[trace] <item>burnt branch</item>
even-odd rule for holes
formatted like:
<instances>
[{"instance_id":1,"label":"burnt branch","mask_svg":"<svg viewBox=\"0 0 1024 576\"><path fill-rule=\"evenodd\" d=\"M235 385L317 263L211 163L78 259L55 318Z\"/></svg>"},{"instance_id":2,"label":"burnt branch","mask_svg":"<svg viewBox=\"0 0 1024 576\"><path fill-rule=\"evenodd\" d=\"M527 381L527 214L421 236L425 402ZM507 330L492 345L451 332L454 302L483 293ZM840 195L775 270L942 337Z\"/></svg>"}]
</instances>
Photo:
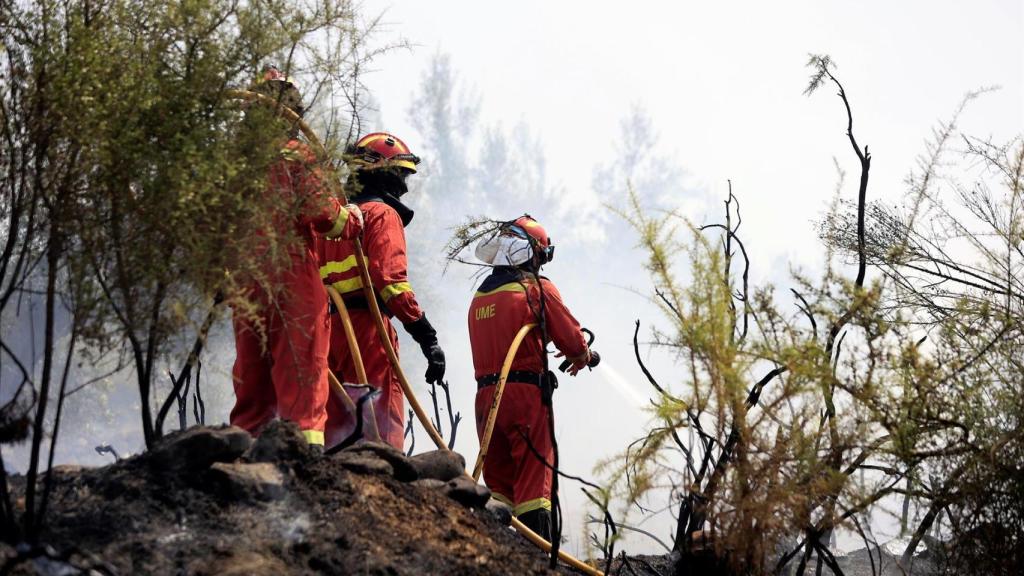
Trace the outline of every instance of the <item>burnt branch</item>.
<instances>
[{"instance_id":1,"label":"burnt branch","mask_svg":"<svg viewBox=\"0 0 1024 576\"><path fill-rule=\"evenodd\" d=\"M73 325L72 329L58 394L57 406L50 437L50 442L44 486L39 513L40 521L44 521L51 493L53 480L52 474L64 405L66 398L67 385L78 336L77 327Z\"/></svg>"},{"instance_id":2,"label":"burnt branch","mask_svg":"<svg viewBox=\"0 0 1024 576\"><path fill-rule=\"evenodd\" d=\"M11 399L2 407L0 407L0 413L6 412L12 407L16 406L19 398L26 385L33 394L33 399L29 402L30 407L25 410L31 410L31 404L34 404L36 395L36 388L31 375L14 352L10 349L6 343L0 340L0 349L12 360L21 374L22 379Z\"/></svg>"},{"instance_id":3,"label":"burnt branch","mask_svg":"<svg viewBox=\"0 0 1024 576\"><path fill-rule=\"evenodd\" d=\"M826 566L830 569L835 576L844 576L844 572L839 566L834 556L826 545L825 545L818 540L814 540L814 549L818 556L819 560L823 561ZM820 575L820 565L817 571Z\"/></svg>"},{"instance_id":4,"label":"burnt branch","mask_svg":"<svg viewBox=\"0 0 1024 576\"><path fill-rule=\"evenodd\" d=\"M805 535L802 540L800 540L794 548L780 557L776 564L774 572L775 575L781 575L784 568L796 555L802 551L807 543L807 536Z\"/></svg>"},{"instance_id":5,"label":"burnt branch","mask_svg":"<svg viewBox=\"0 0 1024 576\"><path fill-rule=\"evenodd\" d=\"M200 355L207 339L208 334L216 318L219 305L224 299L223 293L217 293L214 297L212 306L198 332L185 364L178 376L173 382L171 392L164 401L158 413L154 426L153 432L156 437L162 436L164 420L175 402L184 402L180 397L182 388L186 387L191 378L192 370L199 361Z\"/></svg>"},{"instance_id":6,"label":"burnt branch","mask_svg":"<svg viewBox=\"0 0 1024 576\"><path fill-rule=\"evenodd\" d=\"M616 522L615 526L619 529L634 532L646 536L661 546L667 553L671 553L672 549L662 540L652 533L632 525ZM590 516L587 521L588 524L597 523L603 523L607 520L597 518Z\"/></svg>"},{"instance_id":7,"label":"burnt branch","mask_svg":"<svg viewBox=\"0 0 1024 576\"><path fill-rule=\"evenodd\" d=\"M430 382L431 387L429 391L434 410L434 424L436 429L441 436L444 436L441 424L437 387L440 387L444 394L450 428L450 433L448 443L448 448L453 450L459 424L462 420L460 412L454 412L452 406L449 383L446 381Z\"/></svg>"},{"instance_id":8,"label":"burnt branch","mask_svg":"<svg viewBox=\"0 0 1024 576\"><path fill-rule=\"evenodd\" d=\"M795 289L791 288L790 290L801 303L797 305L799 310L805 314L809 321L811 326L815 341L818 341L818 330L816 321L810 305L802 294Z\"/></svg>"},{"instance_id":9,"label":"burnt branch","mask_svg":"<svg viewBox=\"0 0 1024 576\"><path fill-rule=\"evenodd\" d=\"M439 407L437 395L437 387L436 382L430 382L431 387L428 393L430 395L434 411L434 417L433 424L439 435L443 438L443 429L441 425L439 411Z\"/></svg>"},{"instance_id":10,"label":"burnt branch","mask_svg":"<svg viewBox=\"0 0 1024 576\"><path fill-rule=\"evenodd\" d=\"M410 438L410 446L406 453L407 456L412 456L415 446L415 435L413 426L414 416L413 411L409 408L407 418L407 424L403 438Z\"/></svg>"},{"instance_id":11,"label":"burnt branch","mask_svg":"<svg viewBox=\"0 0 1024 576\"><path fill-rule=\"evenodd\" d=\"M606 533L603 545L598 543L605 555L605 564L606 570L610 568L611 561L614 557L614 543L617 533L616 524L609 510L607 491L595 484L578 476L566 473L547 460L536 448L523 428L518 426L517 431L525 443L533 457L556 476L576 481L596 491L603 496L599 499L584 488L580 488L588 499L601 510Z\"/></svg>"},{"instance_id":12,"label":"burnt branch","mask_svg":"<svg viewBox=\"0 0 1024 576\"><path fill-rule=\"evenodd\" d=\"M855 514L851 518L856 530L861 537L865 545L865 549L868 553L871 569L872 576L878 576L878 571L875 564L874 555L872 552L872 546L878 549L879 561L880 566L882 561L881 555L881 551L878 547L877 542L872 542L867 536Z\"/></svg>"},{"instance_id":13,"label":"burnt branch","mask_svg":"<svg viewBox=\"0 0 1024 576\"><path fill-rule=\"evenodd\" d=\"M725 237L724 243L725 247L725 282L731 287L731 266L733 254L732 247L733 241L739 247L744 260L744 267L741 277L742 287L740 291L732 294L733 299L730 303L730 307L733 313L733 330L735 335L736 327L736 300L743 305L742 324L737 340L742 341L748 336L750 309L748 305L750 260L745 246L736 233L741 223L739 215L739 204L732 192L731 181L729 181L729 199L725 202L726 208L726 224L709 224L699 227L700 232L710 229L719 229L723 230ZM737 222L734 227L731 223L730 203L736 201Z\"/></svg>"},{"instance_id":14,"label":"burnt branch","mask_svg":"<svg viewBox=\"0 0 1024 576\"><path fill-rule=\"evenodd\" d=\"M193 398L193 412L197 424L201 425L205 425L205 418L206 410L205 403L202 397L201 389L200 385L202 364L201 360L197 360L196 369L196 377Z\"/></svg>"},{"instance_id":15,"label":"burnt branch","mask_svg":"<svg viewBox=\"0 0 1024 576\"><path fill-rule=\"evenodd\" d=\"M705 487L700 494L694 494L694 503L685 532L676 534L676 550L682 550L684 543L680 542L681 538L685 540L692 532L702 529L705 522L708 509L716 493L740 439L740 421L746 415L738 415L737 421L732 424L729 436L723 447ZM787 371L787 367L777 367L769 372L750 389L746 402L747 411L757 404L764 387L774 379Z\"/></svg>"},{"instance_id":16,"label":"burnt branch","mask_svg":"<svg viewBox=\"0 0 1024 576\"><path fill-rule=\"evenodd\" d=\"M826 57L816 57L816 64L819 70L818 81L823 81L821 73L835 84L838 89L838 94L844 105L847 115L847 128L846 133L853 149L860 163L861 171L858 192L857 227L857 234L858 270L855 285L862 289L866 273L865 226L865 208L871 156L866 145L861 149L854 135L853 128L853 117L851 107L845 89L831 71L834 66Z\"/></svg>"},{"instance_id":17,"label":"burnt branch","mask_svg":"<svg viewBox=\"0 0 1024 576\"><path fill-rule=\"evenodd\" d=\"M96 452L101 455L105 454L109 454L114 457L116 463L122 459L122 458L116 450L116 449L109 444L103 444L95 447Z\"/></svg>"},{"instance_id":18,"label":"burnt branch","mask_svg":"<svg viewBox=\"0 0 1024 576\"><path fill-rule=\"evenodd\" d=\"M618 534L617 525L610 513L608 509L608 503L606 498L600 500L592 494L585 488L581 488L581 490L593 504L599 508L602 512L603 518L602 523L605 529L604 538L602 542L598 542L595 534L592 533L591 538L602 550L604 554L604 563L606 572L610 570L612 561L614 557L615 542Z\"/></svg>"},{"instance_id":19,"label":"burnt branch","mask_svg":"<svg viewBox=\"0 0 1024 576\"><path fill-rule=\"evenodd\" d=\"M682 314L665 294L659 289L655 289L655 294L674 315L681 322L686 321Z\"/></svg>"},{"instance_id":20,"label":"burnt branch","mask_svg":"<svg viewBox=\"0 0 1024 576\"><path fill-rule=\"evenodd\" d=\"M552 463L547 460L536 448L533 444L528 435L521 427L517 427L517 431L523 439L532 455L536 459L546 468L557 474L560 477L576 481L595 490L602 490L601 487L581 477L566 473L559 469L557 471Z\"/></svg>"},{"instance_id":21,"label":"burnt branch","mask_svg":"<svg viewBox=\"0 0 1024 576\"><path fill-rule=\"evenodd\" d=\"M668 394L657 381L644 363L640 355L638 340L638 334L640 326L640 321L638 318L635 322L635 329L633 339L633 343L634 351L637 362L648 381L660 395L668 397L678 401L678 400Z\"/></svg>"},{"instance_id":22,"label":"burnt branch","mask_svg":"<svg viewBox=\"0 0 1024 576\"><path fill-rule=\"evenodd\" d=\"M445 394L445 397L450 426L450 435L448 445L448 449L454 449L454 446L457 434L458 426L462 419L460 412L453 412L449 384L447 381L438 382Z\"/></svg>"}]
</instances>

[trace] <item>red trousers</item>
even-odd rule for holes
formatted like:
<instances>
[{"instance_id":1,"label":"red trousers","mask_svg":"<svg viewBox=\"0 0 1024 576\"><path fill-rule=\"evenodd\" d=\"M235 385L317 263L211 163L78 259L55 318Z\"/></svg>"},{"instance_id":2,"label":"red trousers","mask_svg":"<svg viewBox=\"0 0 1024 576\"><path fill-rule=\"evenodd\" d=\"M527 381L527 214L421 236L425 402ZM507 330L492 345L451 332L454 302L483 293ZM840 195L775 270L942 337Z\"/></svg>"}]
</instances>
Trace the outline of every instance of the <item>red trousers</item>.
<instances>
[{"instance_id":1,"label":"red trousers","mask_svg":"<svg viewBox=\"0 0 1024 576\"><path fill-rule=\"evenodd\" d=\"M376 399L364 406L364 437L370 438L368 405L372 405L381 439L399 450L403 450L405 426L405 407L403 394L397 375L388 358L369 309L349 309L350 315L369 384L381 392ZM333 313L331 317L330 350L328 364L339 380L345 383L359 383L347 340L339 314ZM346 408L344 404L332 390L327 407L326 445L330 447L342 441L354 431L357 419ZM394 349L398 352L397 334L389 321L385 318L385 326ZM367 390L346 388L355 403Z\"/></svg>"},{"instance_id":2,"label":"red trousers","mask_svg":"<svg viewBox=\"0 0 1024 576\"><path fill-rule=\"evenodd\" d=\"M483 476L494 497L510 505L517 516L534 510L551 508L552 471L530 450L530 445L549 463L553 462L553 452L548 425L549 408L542 404L540 387L532 384L508 382L503 393L484 465ZM482 438L497 385L492 385L479 390L476 397L475 408L478 438Z\"/></svg>"},{"instance_id":3,"label":"red trousers","mask_svg":"<svg viewBox=\"0 0 1024 576\"><path fill-rule=\"evenodd\" d=\"M264 425L276 417L297 423L310 444L323 444L328 386L326 371L329 340L329 327L324 289L316 267L310 263L300 263L287 273L281 285L285 286L273 301L258 286L252 289L252 299L261 309L256 318L246 318L236 312L233 322L236 346L236 360L232 369L236 402L230 414L230 423L257 435Z\"/></svg>"}]
</instances>

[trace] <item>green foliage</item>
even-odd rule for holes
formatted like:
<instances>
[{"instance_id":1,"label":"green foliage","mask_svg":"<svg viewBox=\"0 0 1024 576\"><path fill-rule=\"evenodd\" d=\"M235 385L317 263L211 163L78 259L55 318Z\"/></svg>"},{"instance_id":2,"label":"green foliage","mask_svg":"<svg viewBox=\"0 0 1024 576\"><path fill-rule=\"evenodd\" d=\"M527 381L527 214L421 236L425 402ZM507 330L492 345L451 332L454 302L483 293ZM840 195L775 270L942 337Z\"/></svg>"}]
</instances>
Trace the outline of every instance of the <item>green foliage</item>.
<instances>
[{"instance_id":1,"label":"green foliage","mask_svg":"<svg viewBox=\"0 0 1024 576\"><path fill-rule=\"evenodd\" d=\"M909 177L908 211L877 203L869 213L866 251L888 284L882 305L900 325L923 336L918 345L903 349L906 379L901 388L908 391L884 415L894 430L894 449L900 457L913 463L921 485L913 494L924 515L913 536L918 537L943 515L949 520L948 533L952 543L948 569L952 573L966 569L988 573L1017 573L1023 562L1018 552L1024 529L1024 512L1020 505L1024 466L1021 422L1023 414L1021 368L1023 298L1021 238L1024 145L1018 137L999 145L957 133L958 113L980 93L969 93L951 120L941 124L918 173ZM822 237L841 254L849 254L852 240L843 228L852 218L847 210L827 217L822 226ZM966 143L957 160L947 144L952 140Z\"/></svg>"},{"instance_id":2,"label":"green foliage","mask_svg":"<svg viewBox=\"0 0 1024 576\"><path fill-rule=\"evenodd\" d=\"M41 370L19 358L18 344L5 333L0 348L17 368L19 399L0 408L2 422L24 422L25 410L33 410L24 531L32 539L45 512L48 487L36 506L36 483L42 443L49 426L51 465L73 356L82 354L95 365L114 355L116 368L133 367L139 390L142 427L148 446L161 434L159 417L154 423L151 404L167 402L154 393L157 378L175 350L175 336L194 331L200 343L213 320L209 301L228 300L236 314L251 314L250 288L257 283L272 295L283 289L279 268L304 247L293 223L297 214L312 211L305 199L272 192L266 176L295 128L280 120L277 108L243 105L230 90L249 87L268 64L275 64L299 84L315 117L326 119L328 150L341 148L341 135L352 131L335 110L323 115L316 104L320 96L357 89L359 67L384 48L366 49L375 20L363 26L349 0L316 0L299 4L285 0L69 1L0 2L0 224L0 320L9 321L13 295L41 301L43 313ZM9 540L21 537L3 474L0 470L0 529ZM337 189L331 161L325 157L309 170L319 172L330 190ZM55 381L60 383L53 416L48 409ZM57 361L62 346L67 346L62 377Z\"/></svg>"},{"instance_id":3,"label":"green foliage","mask_svg":"<svg viewBox=\"0 0 1024 576\"><path fill-rule=\"evenodd\" d=\"M1024 147L1018 139L1003 147L968 139L967 165L984 167L973 182L947 178L963 203L960 211L942 203L929 187L941 179L936 173L912 177L909 196L917 202L910 218L882 205L866 205L867 231L863 252L858 252L857 209L841 203L825 219L822 235L830 254L856 262L861 253L881 277L863 286L838 274L831 260L819 281L794 273L793 304L782 303L772 286L749 288L733 262L745 253L727 202L725 223L696 228L674 212L651 215L632 192L630 209L621 213L637 232L654 288L652 299L662 307L670 328L654 332L654 343L676 355L678 368L669 384L649 376L655 388L649 432L599 468L622 508L615 518L625 521L667 490L678 507L675 550L684 556L694 553L688 534L697 530L711 531L713 548L743 574L771 572L779 562L806 562L812 553L828 558L818 543L836 528L856 529L854 522L897 495L910 499L917 513L904 563L943 513L953 521L943 534L950 539L949 571L985 564L994 573L1013 573L1020 565L1022 469L1022 311L1021 192L1024 188ZM813 84L828 76L829 62L814 59L821 74ZM933 157L922 162L927 171L948 165ZM934 156L944 152L942 143L929 147Z\"/></svg>"},{"instance_id":4,"label":"green foliage","mask_svg":"<svg viewBox=\"0 0 1024 576\"><path fill-rule=\"evenodd\" d=\"M453 232L444 249L444 255L448 261L459 261L460 254L481 239L497 232L504 222L484 217L469 218L462 224L454 228Z\"/></svg>"},{"instance_id":5,"label":"green foliage","mask_svg":"<svg viewBox=\"0 0 1024 576\"><path fill-rule=\"evenodd\" d=\"M221 294L241 314L250 309L246 288L256 282L277 291L275 269L300 247L292 216L310 208L293 199L267 193L267 173L293 129L279 120L274 110L243 106L226 91L251 85L267 64L277 64L304 89L307 107L331 89L358 84L357 69L369 56L362 47L371 30L360 26L353 5L345 0L322 0L301 4L277 0L260 0L242 3L225 0L58 2L42 1L4 4L0 30L4 68L0 97L4 134L0 163L4 173L4 209L10 226L5 240L18 241L27 261L46 249L61 279L59 289L83 343L94 357L128 348L143 399L143 426L148 443L156 433L148 416L157 364L171 352L172 336L199 326L214 294ZM18 261L18 249L4 255L3 282L12 289L25 287L26 270L8 274L8 263ZM338 147L339 125L330 125L329 146ZM326 157L320 171L330 180L336 178Z\"/></svg>"},{"instance_id":6,"label":"green foliage","mask_svg":"<svg viewBox=\"0 0 1024 576\"><path fill-rule=\"evenodd\" d=\"M835 64L829 55L810 54L806 66L813 70L807 86L804 91L804 95L810 95L822 86L829 78L830 73L835 69Z\"/></svg>"},{"instance_id":7,"label":"green foliage","mask_svg":"<svg viewBox=\"0 0 1024 576\"><path fill-rule=\"evenodd\" d=\"M671 330L654 333L656 343L675 352L681 370L656 398L652 416L656 424L640 444L602 467L623 502L623 516L656 490L667 489L685 499L699 496L678 531L713 530L717 548L750 574L761 570L782 543L812 527L836 526L845 511L860 509L885 490L860 484L850 475L862 454L870 453L876 463L889 457L872 444L883 431L874 415L874 407L886 405L889 382L900 358L884 364L893 339L889 324L879 317L878 286L865 290L830 275L817 285L799 277L798 315L783 312L770 286L749 295L735 288L730 268L732 254L713 244L708 235L670 212L659 218L648 218L635 198L630 219L647 254L657 297L670 321ZM857 371L850 365L834 367L828 335L817 323L833 325L849 310L856 311L849 323L855 344L847 341L845 355L856 358ZM689 266L685 282L674 273L671 256L683 249ZM742 327L748 314L754 326L744 334ZM840 506L834 513L822 506L831 500ZM730 227L731 245L741 241ZM691 237L688 245L681 244L680 233ZM837 406L831 416L825 406L830 402ZM866 372L859 369L864 363L875 366ZM690 434L690 443L679 439Z\"/></svg>"}]
</instances>

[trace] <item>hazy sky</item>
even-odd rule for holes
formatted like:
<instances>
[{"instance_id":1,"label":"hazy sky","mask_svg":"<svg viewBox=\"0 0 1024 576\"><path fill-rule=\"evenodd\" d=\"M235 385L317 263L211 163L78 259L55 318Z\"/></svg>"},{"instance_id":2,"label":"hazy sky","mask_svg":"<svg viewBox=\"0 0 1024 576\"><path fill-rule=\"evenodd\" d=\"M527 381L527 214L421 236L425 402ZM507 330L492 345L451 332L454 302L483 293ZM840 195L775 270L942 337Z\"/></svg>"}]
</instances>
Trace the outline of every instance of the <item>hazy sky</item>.
<instances>
[{"instance_id":1,"label":"hazy sky","mask_svg":"<svg viewBox=\"0 0 1024 576\"><path fill-rule=\"evenodd\" d=\"M511 125L523 120L542 138L550 180L581 200L587 198L595 165L611 158L620 120L632 104L644 105L654 122L666 152L688 173L687 187L722 195L730 177L745 209L754 259L766 263L782 255L798 263L814 262L819 254L799 250L814 238L810 221L820 214L835 185L834 155L849 172L848 184L855 185L855 159L845 140L843 107L831 87L809 98L802 95L808 74L807 53L828 53L836 60L855 113L855 135L873 152L872 196L895 198L902 192L902 181L937 120L948 117L966 91L997 84L1003 88L973 105L962 120L968 132L1002 138L1019 133L1024 122L1024 3L1017 0L959 2L930 0L917 2L533 2L370 2L366 11L385 10L390 35L402 35L416 46L409 52L395 52L379 60L379 71L366 78L380 104L385 126L416 141L406 113L422 73L434 52L448 53L462 81L480 95L482 120Z\"/></svg>"},{"instance_id":2,"label":"hazy sky","mask_svg":"<svg viewBox=\"0 0 1024 576\"><path fill-rule=\"evenodd\" d=\"M647 110L659 138L660 152L682 170L677 201L695 221L718 220L718 208L708 215L709 199L724 199L729 178L741 201L753 280L784 278L790 266L817 268L823 255L813 227L832 197L837 179L833 156L847 172L844 198L855 196L858 166L845 136L845 112L831 85L810 97L802 95L808 78L807 53L831 54L853 107L855 136L873 153L870 197L898 201L904 190L903 181L938 121L948 118L966 92L995 85L1002 88L975 102L960 120L965 132L1002 141L1022 132L1024 118L1024 1L734 2L511 2L395 1L366 3L365 12L385 11L383 41L403 36L415 47L381 57L366 81L380 107L381 127L404 137L415 151L419 145L409 112L422 76L436 54L448 54L461 89L479 97L481 123L509 128L523 122L539 138L545 156L547 183L585 211L593 201L592 181L596 169L612 161L621 121L636 104ZM647 394L630 357L631 325L603 325L593 283L558 283L566 302L603 332L608 366L559 390L559 434L565 468L586 474L597 460L618 451L639 432L647 417L639 410ZM565 236L587 237L583 222L568 218L546 223L565 254L588 247L566 246ZM578 543L581 498L572 485L566 495L573 518L565 533ZM459 447L473 458L475 435L471 429L460 432ZM462 350L465 334L441 334L447 350ZM459 388L456 407L470 410L472 391ZM456 384L468 376L468 366L451 367ZM446 206L442 209L473 215L473 206ZM553 264L555 279L564 277L567 261ZM669 534L664 518L653 528L662 536ZM411 239L428 222L420 220L409 231ZM593 280L605 285L614 269ZM463 309L437 312L462 317ZM611 242L634 242L633 238L611 238Z\"/></svg>"}]
</instances>

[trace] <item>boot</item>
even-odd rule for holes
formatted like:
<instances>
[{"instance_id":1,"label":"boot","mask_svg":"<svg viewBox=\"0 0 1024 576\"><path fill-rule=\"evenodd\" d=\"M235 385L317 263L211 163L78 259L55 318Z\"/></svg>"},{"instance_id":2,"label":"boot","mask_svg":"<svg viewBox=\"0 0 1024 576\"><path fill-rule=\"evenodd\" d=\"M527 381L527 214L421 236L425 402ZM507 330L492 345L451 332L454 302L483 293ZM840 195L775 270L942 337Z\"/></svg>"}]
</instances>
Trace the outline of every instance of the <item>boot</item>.
<instances>
[{"instance_id":1,"label":"boot","mask_svg":"<svg viewBox=\"0 0 1024 576\"><path fill-rule=\"evenodd\" d=\"M519 515L518 518L524 525L542 537L550 542L551 538L551 515L550 510L544 509L536 509Z\"/></svg>"}]
</instances>

